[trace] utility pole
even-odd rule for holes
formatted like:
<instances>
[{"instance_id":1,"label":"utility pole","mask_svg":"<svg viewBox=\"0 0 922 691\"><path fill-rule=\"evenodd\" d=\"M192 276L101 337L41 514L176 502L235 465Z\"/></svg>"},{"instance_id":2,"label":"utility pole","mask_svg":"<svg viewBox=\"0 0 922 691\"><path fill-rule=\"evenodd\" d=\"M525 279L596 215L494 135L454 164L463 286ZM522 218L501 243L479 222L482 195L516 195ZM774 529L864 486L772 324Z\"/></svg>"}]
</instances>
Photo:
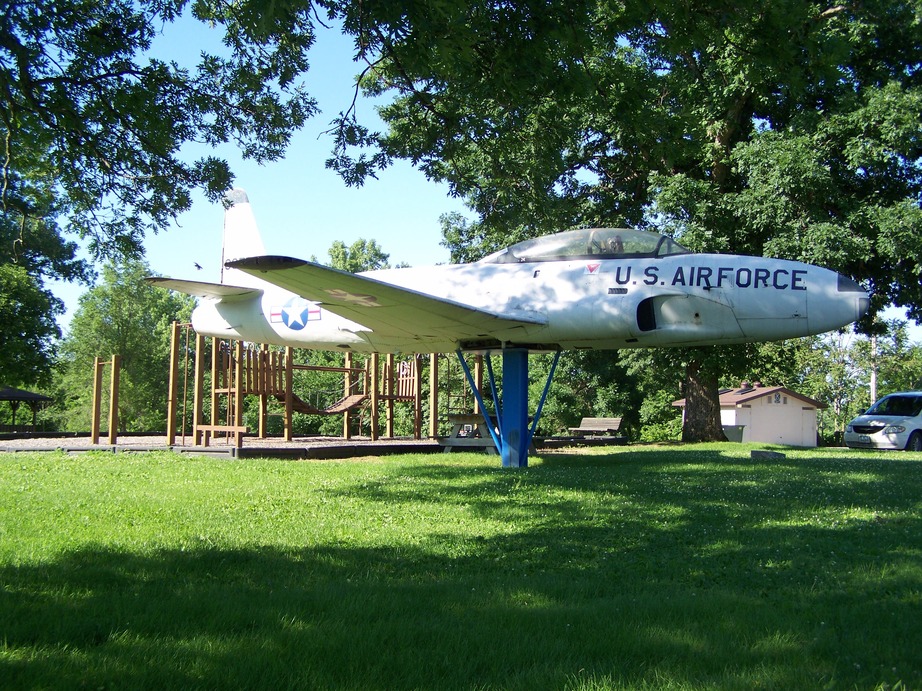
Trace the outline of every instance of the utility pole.
<instances>
[{"instance_id":1,"label":"utility pole","mask_svg":"<svg viewBox=\"0 0 922 691\"><path fill-rule=\"evenodd\" d=\"M876 335L871 335L870 340L871 361L870 374L870 399L873 404L877 399L877 339Z\"/></svg>"}]
</instances>

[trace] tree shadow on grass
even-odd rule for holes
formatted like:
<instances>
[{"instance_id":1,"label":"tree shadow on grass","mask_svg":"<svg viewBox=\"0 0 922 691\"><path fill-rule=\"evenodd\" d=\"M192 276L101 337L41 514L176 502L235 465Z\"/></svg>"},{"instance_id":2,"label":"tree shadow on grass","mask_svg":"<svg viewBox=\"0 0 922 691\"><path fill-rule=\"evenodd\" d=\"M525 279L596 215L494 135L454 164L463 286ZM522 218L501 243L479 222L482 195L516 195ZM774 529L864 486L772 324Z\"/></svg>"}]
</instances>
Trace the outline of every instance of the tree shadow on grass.
<instances>
[{"instance_id":1,"label":"tree shadow on grass","mask_svg":"<svg viewBox=\"0 0 922 691\"><path fill-rule=\"evenodd\" d=\"M427 502L466 506L473 528L441 524L414 540L368 548L331 544L306 547L191 548L142 554L88 546L46 563L0 568L1 676L9 688L133 687L362 688L629 688L638 686L841 687L920 682L918 600L922 585L922 519L915 510L920 482L907 467L830 467L792 464L780 470L670 453L667 460L594 459L588 469L552 462L524 473L430 465L400 468L397 477L341 488L372 511L385 507L392 513Z\"/></svg>"}]
</instances>

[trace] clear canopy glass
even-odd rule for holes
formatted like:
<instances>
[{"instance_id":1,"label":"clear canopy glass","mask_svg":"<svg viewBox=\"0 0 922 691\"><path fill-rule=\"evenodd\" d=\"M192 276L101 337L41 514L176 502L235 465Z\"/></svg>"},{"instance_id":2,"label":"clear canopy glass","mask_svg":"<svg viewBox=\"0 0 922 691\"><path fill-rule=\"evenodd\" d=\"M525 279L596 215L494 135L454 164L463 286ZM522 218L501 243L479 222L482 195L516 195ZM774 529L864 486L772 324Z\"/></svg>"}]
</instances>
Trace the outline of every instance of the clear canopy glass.
<instances>
[{"instance_id":1,"label":"clear canopy glass","mask_svg":"<svg viewBox=\"0 0 922 691\"><path fill-rule=\"evenodd\" d=\"M595 228L573 230L526 240L484 257L479 263L521 263L584 259L646 258L671 255L690 254L689 250L668 237L650 232L628 229Z\"/></svg>"}]
</instances>

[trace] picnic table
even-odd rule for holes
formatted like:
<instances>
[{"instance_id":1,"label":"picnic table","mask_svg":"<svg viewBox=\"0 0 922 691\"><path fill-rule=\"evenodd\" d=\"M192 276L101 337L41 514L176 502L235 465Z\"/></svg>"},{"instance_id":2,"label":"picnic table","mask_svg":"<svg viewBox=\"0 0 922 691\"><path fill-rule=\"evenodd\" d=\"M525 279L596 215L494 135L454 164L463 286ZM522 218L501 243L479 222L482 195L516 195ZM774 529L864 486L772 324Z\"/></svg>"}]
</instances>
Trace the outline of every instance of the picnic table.
<instances>
[{"instance_id":1,"label":"picnic table","mask_svg":"<svg viewBox=\"0 0 922 691\"><path fill-rule=\"evenodd\" d=\"M449 436L439 439L439 444L444 447L444 453L448 453L457 448L462 450L469 449L483 449L490 453L496 454L496 447L482 414L472 414L448 413L448 419L452 426ZM495 420L491 417L491 423L495 424Z\"/></svg>"}]
</instances>

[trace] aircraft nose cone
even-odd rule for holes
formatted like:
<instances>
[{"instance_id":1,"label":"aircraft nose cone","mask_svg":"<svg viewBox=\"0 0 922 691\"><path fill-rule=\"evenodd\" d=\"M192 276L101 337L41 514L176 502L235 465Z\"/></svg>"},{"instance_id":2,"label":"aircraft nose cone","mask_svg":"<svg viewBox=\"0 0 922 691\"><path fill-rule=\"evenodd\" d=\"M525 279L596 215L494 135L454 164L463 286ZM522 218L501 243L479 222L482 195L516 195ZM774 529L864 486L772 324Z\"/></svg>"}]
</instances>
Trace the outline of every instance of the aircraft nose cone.
<instances>
[{"instance_id":1,"label":"aircraft nose cone","mask_svg":"<svg viewBox=\"0 0 922 691\"><path fill-rule=\"evenodd\" d=\"M823 270L819 275L813 292L808 293L809 333L814 334L823 333L841 328L858 320L866 313L869 307L869 297L864 288L850 277L828 270Z\"/></svg>"},{"instance_id":2,"label":"aircraft nose cone","mask_svg":"<svg viewBox=\"0 0 922 691\"><path fill-rule=\"evenodd\" d=\"M851 278L841 274L837 274L837 291L840 296L845 298L848 303L854 305L854 317L849 321L855 321L861 318L868 311L870 303L869 296L863 287Z\"/></svg>"}]
</instances>

